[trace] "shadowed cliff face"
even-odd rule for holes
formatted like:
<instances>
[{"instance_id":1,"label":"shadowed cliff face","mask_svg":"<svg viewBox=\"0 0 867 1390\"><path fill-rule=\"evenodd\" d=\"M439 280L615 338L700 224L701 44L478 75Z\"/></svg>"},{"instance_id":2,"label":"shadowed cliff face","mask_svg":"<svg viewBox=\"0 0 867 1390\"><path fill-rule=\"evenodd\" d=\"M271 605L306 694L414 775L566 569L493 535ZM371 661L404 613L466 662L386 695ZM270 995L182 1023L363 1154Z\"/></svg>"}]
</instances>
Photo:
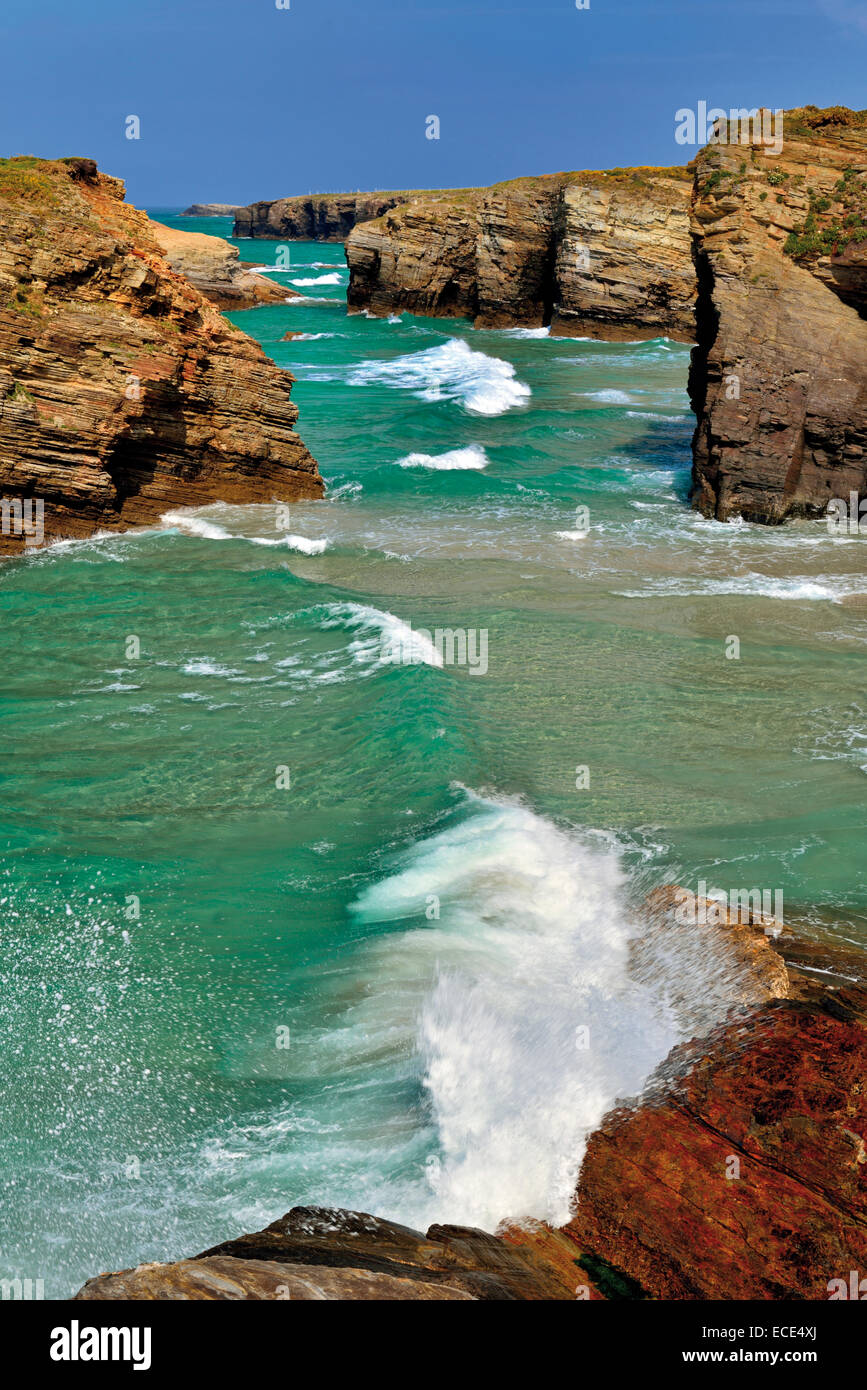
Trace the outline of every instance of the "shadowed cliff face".
<instances>
[{"instance_id":1,"label":"shadowed cliff face","mask_svg":"<svg viewBox=\"0 0 867 1390\"><path fill-rule=\"evenodd\" d=\"M260 202L235 209L234 237L344 242L357 223L376 218L411 197L407 192L311 195Z\"/></svg>"},{"instance_id":2,"label":"shadowed cliff face","mask_svg":"<svg viewBox=\"0 0 867 1390\"><path fill-rule=\"evenodd\" d=\"M293 377L270 362L256 344L230 325L192 283L171 269L148 217L123 203L123 183L100 174L91 160L51 162L23 158L0 161L0 495L5 503L0 552L19 553L32 538L18 523L17 504L32 521L37 499L44 508L44 541L155 522L167 508L219 500L243 502L318 496L324 490L316 465L295 430L297 410L290 398Z\"/></svg>"},{"instance_id":3,"label":"shadowed cliff face","mask_svg":"<svg viewBox=\"0 0 867 1390\"><path fill-rule=\"evenodd\" d=\"M789 516L824 514L829 501L867 492L867 246L862 229L867 221L867 113L806 108L783 117L784 143L779 155L760 144L707 146L698 157L691 221L698 286L698 342L691 367L690 394L698 422L694 442L694 506L721 521L737 513L752 521L778 522Z\"/></svg>"},{"instance_id":4,"label":"shadowed cliff face","mask_svg":"<svg viewBox=\"0 0 867 1390\"><path fill-rule=\"evenodd\" d=\"M381 314L406 311L439 316L467 316L479 327L551 325L555 336L589 336L614 340L664 335L693 342L695 277L690 255L688 214L689 184L686 171L635 170L603 174L556 175L518 180L494 188L420 195L379 219L355 228L345 247L351 273L349 307Z\"/></svg>"}]
</instances>

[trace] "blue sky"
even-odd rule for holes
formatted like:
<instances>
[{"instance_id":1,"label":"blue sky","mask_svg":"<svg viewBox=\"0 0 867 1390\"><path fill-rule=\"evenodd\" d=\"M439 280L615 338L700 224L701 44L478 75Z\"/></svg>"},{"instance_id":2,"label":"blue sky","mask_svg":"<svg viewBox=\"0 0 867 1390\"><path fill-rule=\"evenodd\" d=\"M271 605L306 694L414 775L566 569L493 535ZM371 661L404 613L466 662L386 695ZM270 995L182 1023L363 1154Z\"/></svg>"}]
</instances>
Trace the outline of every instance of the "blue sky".
<instances>
[{"instance_id":1,"label":"blue sky","mask_svg":"<svg viewBox=\"0 0 867 1390\"><path fill-rule=\"evenodd\" d=\"M129 200L143 206L184 205L192 201L245 202L301 192L484 184L523 174L630 164L684 163L691 153L674 142L675 112L704 100L711 106L867 105L867 0L592 0L585 11L569 0L519 4L486 0L423 3L419 0L291 0L287 11L266 0L5 0L0 25L4 56L0 103L0 154L87 155L127 182ZM125 118L140 117L141 139L125 138ZM440 140L425 139L425 118L440 118Z\"/></svg>"}]
</instances>

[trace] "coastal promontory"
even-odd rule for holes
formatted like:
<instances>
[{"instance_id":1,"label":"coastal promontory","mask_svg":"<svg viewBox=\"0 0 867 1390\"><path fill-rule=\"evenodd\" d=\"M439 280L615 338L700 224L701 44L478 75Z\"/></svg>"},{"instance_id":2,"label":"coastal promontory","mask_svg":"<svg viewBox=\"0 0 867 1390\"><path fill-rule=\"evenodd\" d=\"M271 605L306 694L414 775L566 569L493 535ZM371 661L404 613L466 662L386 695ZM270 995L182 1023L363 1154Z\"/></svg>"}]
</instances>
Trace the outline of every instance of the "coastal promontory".
<instances>
[{"instance_id":1,"label":"coastal promontory","mask_svg":"<svg viewBox=\"0 0 867 1390\"><path fill-rule=\"evenodd\" d=\"M172 268L158 230L143 213L124 203L124 184L99 172L90 159L50 161L22 157L0 160L0 485L9 510L38 498L43 507L45 541L152 523L172 506L194 506L215 500L248 502L318 497L324 489L316 464L296 430L297 408L291 400L292 374L276 367L253 341L229 323L190 280ZM5 524L0 544L4 553L19 553L31 540L25 528Z\"/></svg>"}]
</instances>

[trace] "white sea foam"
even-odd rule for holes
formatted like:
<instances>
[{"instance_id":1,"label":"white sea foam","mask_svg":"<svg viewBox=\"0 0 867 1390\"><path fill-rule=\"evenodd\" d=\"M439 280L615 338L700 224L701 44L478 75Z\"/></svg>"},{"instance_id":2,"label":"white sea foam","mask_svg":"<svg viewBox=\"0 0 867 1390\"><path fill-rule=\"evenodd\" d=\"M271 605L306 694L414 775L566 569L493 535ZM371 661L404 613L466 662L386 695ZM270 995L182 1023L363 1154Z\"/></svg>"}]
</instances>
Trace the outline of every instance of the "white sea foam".
<instances>
[{"instance_id":1,"label":"white sea foam","mask_svg":"<svg viewBox=\"0 0 867 1390\"><path fill-rule=\"evenodd\" d=\"M161 521L165 526L174 527L186 533L207 539L218 540L233 539L231 533L219 526L192 512L180 511L171 511L162 515Z\"/></svg>"},{"instance_id":2,"label":"white sea foam","mask_svg":"<svg viewBox=\"0 0 867 1390\"><path fill-rule=\"evenodd\" d=\"M164 514L161 519L164 525L171 526L191 535L210 540L242 540L265 547L282 547L310 555L319 554L325 551L329 544L328 538L312 539L299 535L291 534L274 537L253 536L232 533L227 529L192 512L176 511Z\"/></svg>"},{"instance_id":3,"label":"white sea foam","mask_svg":"<svg viewBox=\"0 0 867 1390\"><path fill-rule=\"evenodd\" d=\"M398 461L401 468L421 468L446 471L457 470L480 470L486 467L489 460L483 447L475 444L449 451L439 455L432 455L421 453L412 453Z\"/></svg>"},{"instance_id":4,"label":"white sea foam","mask_svg":"<svg viewBox=\"0 0 867 1390\"><path fill-rule=\"evenodd\" d=\"M186 662L182 669L184 674L226 677L238 677L241 673L232 669L206 659L197 659Z\"/></svg>"},{"instance_id":5,"label":"white sea foam","mask_svg":"<svg viewBox=\"0 0 867 1390\"><path fill-rule=\"evenodd\" d=\"M625 413L628 418L639 418L675 424L681 424L685 422L688 417L685 411L683 415L675 416L650 411L630 410Z\"/></svg>"},{"instance_id":6,"label":"white sea foam","mask_svg":"<svg viewBox=\"0 0 867 1390\"><path fill-rule=\"evenodd\" d=\"M349 649L357 663L368 668L368 674L381 666L391 664L389 653L397 651L406 654L407 663L412 657L412 663L438 667L443 667L443 658L430 639L394 614L368 605L351 602L338 602L323 606L319 625L325 629L342 629L353 634Z\"/></svg>"},{"instance_id":7,"label":"white sea foam","mask_svg":"<svg viewBox=\"0 0 867 1390\"><path fill-rule=\"evenodd\" d=\"M255 544L267 547L284 547L308 555L315 555L323 553L328 548L329 542L328 538L314 539L298 535L291 534L273 538L253 536L254 537L243 537Z\"/></svg>"},{"instance_id":8,"label":"white sea foam","mask_svg":"<svg viewBox=\"0 0 867 1390\"><path fill-rule=\"evenodd\" d=\"M511 338L532 340L533 339L544 339L550 337L550 327L517 327L500 330L503 335Z\"/></svg>"},{"instance_id":9,"label":"white sea foam","mask_svg":"<svg viewBox=\"0 0 867 1390\"><path fill-rule=\"evenodd\" d=\"M425 401L458 401L470 413L493 416L526 403L531 394L530 388L516 379L514 366L508 362L471 349L462 339L450 339L446 343L388 361L376 360L365 363L352 370L347 379L350 385L360 386L377 383L409 390Z\"/></svg>"},{"instance_id":10,"label":"white sea foam","mask_svg":"<svg viewBox=\"0 0 867 1390\"><path fill-rule=\"evenodd\" d=\"M442 1157L429 1166L430 1199L407 1218L449 1220L494 1229L499 1221L530 1216L560 1223L567 1219L587 1137L617 1098L636 1093L673 1044L689 1033L691 1020L672 1005L672 993L706 995L709 952L695 951L676 960L677 981L667 979L665 961L654 960L652 989L631 975L631 939L645 930L632 917L626 902L626 880L616 845L565 830L521 805L476 797L474 815L403 852L391 875L362 891L351 911L364 931L390 926L368 949L381 985L354 1017L354 1037L366 1036L368 1048L403 1048L414 1031ZM723 1013L729 1002L723 990L714 1007ZM439 917L428 920L430 905L436 903Z\"/></svg>"},{"instance_id":11,"label":"white sea foam","mask_svg":"<svg viewBox=\"0 0 867 1390\"><path fill-rule=\"evenodd\" d=\"M749 573L721 579L669 578L648 581L642 590L619 591L623 596L633 598L651 598L670 595L696 597L726 595L769 598L793 601L825 601L838 604L848 597L867 594L867 579L857 576L842 577L820 581L807 576L773 577Z\"/></svg>"},{"instance_id":12,"label":"white sea foam","mask_svg":"<svg viewBox=\"0 0 867 1390\"><path fill-rule=\"evenodd\" d=\"M293 285L300 288L321 285L337 285L341 283L341 277L339 272L314 277L296 278L291 281Z\"/></svg>"},{"instance_id":13,"label":"white sea foam","mask_svg":"<svg viewBox=\"0 0 867 1390\"><path fill-rule=\"evenodd\" d=\"M582 394L591 399L610 404L632 404L632 398L626 393L620 390L614 389L603 389L595 392L577 393L575 394Z\"/></svg>"}]
</instances>

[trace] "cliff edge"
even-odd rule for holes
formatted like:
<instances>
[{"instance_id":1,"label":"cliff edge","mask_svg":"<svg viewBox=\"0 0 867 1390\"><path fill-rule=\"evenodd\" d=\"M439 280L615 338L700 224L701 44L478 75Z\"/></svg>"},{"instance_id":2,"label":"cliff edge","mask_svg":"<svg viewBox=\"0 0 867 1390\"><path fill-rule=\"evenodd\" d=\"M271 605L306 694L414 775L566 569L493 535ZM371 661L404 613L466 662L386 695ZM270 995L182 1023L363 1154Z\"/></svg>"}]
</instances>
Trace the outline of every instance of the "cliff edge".
<instances>
[{"instance_id":1,"label":"cliff edge","mask_svg":"<svg viewBox=\"0 0 867 1390\"><path fill-rule=\"evenodd\" d=\"M231 325L189 280L172 270L148 216L123 202L124 184L100 173L90 159L49 161L20 157L0 161L0 495L3 499L2 553L20 553L33 542L33 510L43 504L45 542L153 522L171 506L194 506L217 500L245 502L320 496L324 489L317 466L295 429L298 412L291 399L292 374L276 367L253 341Z\"/></svg>"},{"instance_id":2,"label":"cliff edge","mask_svg":"<svg viewBox=\"0 0 867 1390\"><path fill-rule=\"evenodd\" d=\"M822 516L830 500L867 492L867 112L808 107L784 114L781 152L758 141L707 145L697 158L691 224L698 283L697 338L690 374L690 396L698 420L694 440L693 502L705 515L722 520L738 514L752 521L776 523L790 516Z\"/></svg>"},{"instance_id":3,"label":"cliff edge","mask_svg":"<svg viewBox=\"0 0 867 1390\"><path fill-rule=\"evenodd\" d=\"M478 328L550 325L554 336L585 336L614 340L667 336L691 343L694 339L695 274L691 259L689 225L690 175L686 169L645 169L526 177L488 188L414 195L409 202L355 228L345 246L351 274L348 296L349 307L382 315L405 311L428 315L469 317Z\"/></svg>"}]
</instances>

